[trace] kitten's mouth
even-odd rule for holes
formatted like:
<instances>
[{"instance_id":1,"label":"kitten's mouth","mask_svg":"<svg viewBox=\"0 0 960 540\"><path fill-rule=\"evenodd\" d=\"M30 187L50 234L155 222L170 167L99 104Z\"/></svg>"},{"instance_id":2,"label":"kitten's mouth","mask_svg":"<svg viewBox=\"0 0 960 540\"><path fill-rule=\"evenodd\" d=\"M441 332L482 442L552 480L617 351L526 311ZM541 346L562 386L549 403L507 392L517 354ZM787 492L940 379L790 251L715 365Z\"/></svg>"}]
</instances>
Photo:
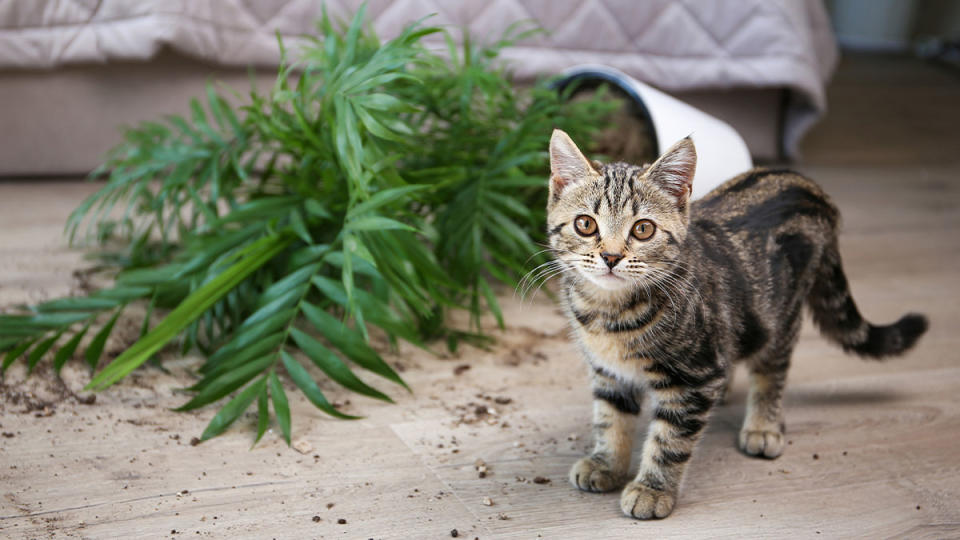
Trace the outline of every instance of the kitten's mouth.
<instances>
[{"instance_id":1,"label":"kitten's mouth","mask_svg":"<svg viewBox=\"0 0 960 540\"><path fill-rule=\"evenodd\" d=\"M612 290L619 290L628 285L629 280L611 271L609 271L603 274L590 276L590 280L596 285L603 289Z\"/></svg>"}]
</instances>

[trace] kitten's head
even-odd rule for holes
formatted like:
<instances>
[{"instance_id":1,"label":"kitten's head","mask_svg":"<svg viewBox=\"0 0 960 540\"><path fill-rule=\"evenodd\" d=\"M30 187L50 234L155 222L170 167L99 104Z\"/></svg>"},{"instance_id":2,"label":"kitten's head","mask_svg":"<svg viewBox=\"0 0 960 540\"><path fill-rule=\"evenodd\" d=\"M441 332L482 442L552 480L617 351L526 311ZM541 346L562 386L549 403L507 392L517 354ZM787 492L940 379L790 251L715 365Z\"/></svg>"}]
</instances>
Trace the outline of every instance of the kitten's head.
<instances>
[{"instance_id":1,"label":"kitten's head","mask_svg":"<svg viewBox=\"0 0 960 540\"><path fill-rule=\"evenodd\" d=\"M663 277L680 254L680 245L685 241L689 217L689 198L696 165L696 152L691 138L683 139L668 150L651 166L638 166L621 163L602 164L588 161L565 132L555 129L550 142L551 175L547 219L551 246L557 258L596 287L609 291L630 290Z\"/></svg>"}]
</instances>

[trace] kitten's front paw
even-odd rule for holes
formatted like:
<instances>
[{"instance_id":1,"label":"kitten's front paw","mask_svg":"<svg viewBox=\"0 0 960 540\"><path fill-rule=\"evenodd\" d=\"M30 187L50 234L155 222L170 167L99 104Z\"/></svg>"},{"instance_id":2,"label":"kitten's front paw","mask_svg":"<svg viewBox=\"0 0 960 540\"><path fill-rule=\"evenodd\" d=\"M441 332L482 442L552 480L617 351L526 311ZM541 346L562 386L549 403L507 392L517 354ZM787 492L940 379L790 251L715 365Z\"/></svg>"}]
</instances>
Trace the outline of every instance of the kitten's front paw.
<instances>
[{"instance_id":1,"label":"kitten's front paw","mask_svg":"<svg viewBox=\"0 0 960 540\"><path fill-rule=\"evenodd\" d=\"M580 490L594 492L605 492L613 490L622 484L622 475L617 474L607 465L602 460L592 456L586 456L575 463L571 469L569 475L570 482Z\"/></svg>"},{"instance_id":2,"label":"kitten's front paw","mask_svg":"<svg viewBox=\"0 0 960 540\"><path fill-rule=\"evenodd\" d=\"M739 445L742 451L750 456L763 457L771 459L779 457L782 453L783 449L784 439L782 432L778 431L760 430L741 430L739 437Z\"/></svg>"},{"instance_id":3,"label":"kitten's front paw","mask_svg":"<svg viewBox=\"0 0 960 540\"><path fill-rule=\"evenodd\" d=\"M675 495L661 490L657 490L638 482L631 482L623 490L620 503L622 511L627 515L639 519L659 519L667 517L673 510L676 500Z\"/></svg>"}]
</instances>

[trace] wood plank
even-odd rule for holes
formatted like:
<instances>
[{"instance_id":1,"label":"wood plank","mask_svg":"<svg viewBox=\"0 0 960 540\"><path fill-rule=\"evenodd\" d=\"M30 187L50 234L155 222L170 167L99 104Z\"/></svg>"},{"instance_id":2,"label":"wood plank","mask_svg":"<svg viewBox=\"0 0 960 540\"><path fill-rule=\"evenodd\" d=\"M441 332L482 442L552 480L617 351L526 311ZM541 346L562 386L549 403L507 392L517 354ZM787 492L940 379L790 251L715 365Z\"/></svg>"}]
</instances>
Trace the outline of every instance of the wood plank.
<instances>
[{"instance_id":1,"label":"wood plank","mask_svg":"<svg viewBox=\"0 0 960 540\"><path fill-rule=\"evenodd\" d=\"M272 431L259 446L250 449L254 420L250 414L228 435L193 447L189 439L199 433L213 411L177 414L165 409L183 400L172 393L172 384L184 382L171 377L165 380L149 379L157 393L136 397L123 390L91 406L58 404L54 415L39 418L9 406L3 412L0 430L12 436L0 438L0 537L73 536L89 537L146 538L183 535L306 538L400 538L448 536L452 528L483 535L487 532L443 482L389 430L375 424L342 422L323 417L299 396L291 399L298 444L310 445L305 454L286 446Z\"/></svg>"},{"instance_id":2,"label":"wood plank","mask_svg":"<svg viewBox=\"0 0 960 540\"><path fill-rule=\"evenodd\" d=\"M863 537L915 535L933 537L949 532L960 533L960 468L956 467L960 438L943 436L960 432L960 367L896 377L872 376L796 385L787 394L788 449L778 461L750 459L735 448L735 439L743 414L742 396L717 411L689 469L679 506L668 520L640 523L620 515L617 494L578 493L566 480L567 470L588 446L588 399L581 395L579 404L525 409L516 429L502 429L495 426L460 427L448 432L440 422L428 421L393 425L393 429L413 448L425 453L434 468L460 495L466 505L489 525L497 538L530 537L535 530L548 538L595 538L598 530L614 538L638 535L661 538L704 536L723 538L800 536ZM453 436L463 442L464 451L453 456L436 447ZM493 472L480 479L474 467L475 459L483 459ZM550 479L546 485L517 481L518 476L531 480L538 475ZM559 395L542 395L544 404L560 403ZM496 504L486 507L482 498L490 497Z\"/></svg>"}]
</instances>

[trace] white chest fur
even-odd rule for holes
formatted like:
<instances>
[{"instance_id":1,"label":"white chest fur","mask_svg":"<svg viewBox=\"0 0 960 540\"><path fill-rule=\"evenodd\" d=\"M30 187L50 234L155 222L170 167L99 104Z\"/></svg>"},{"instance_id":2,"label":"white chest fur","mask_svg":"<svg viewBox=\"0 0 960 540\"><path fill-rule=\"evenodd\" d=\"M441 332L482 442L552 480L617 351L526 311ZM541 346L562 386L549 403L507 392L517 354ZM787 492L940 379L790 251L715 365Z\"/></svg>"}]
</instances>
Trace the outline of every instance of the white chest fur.
<instances>
[{"instance_id":1,"label":"white chest fur","mask_svg":"<svg viewBox=\"0 0 960 540\"><path fill-rule=\"evenodd\" d=\"M636 351L632 349L630 344L631 340L624 336L607 332L592 332L579 325L575 331L576 338L582 350L593 365L601 367L606 371L625 381L638 385L645 383L647 379L647 374L644 369L652 363L650 359L636 355Z\"/></svg>"}]
</instances>

